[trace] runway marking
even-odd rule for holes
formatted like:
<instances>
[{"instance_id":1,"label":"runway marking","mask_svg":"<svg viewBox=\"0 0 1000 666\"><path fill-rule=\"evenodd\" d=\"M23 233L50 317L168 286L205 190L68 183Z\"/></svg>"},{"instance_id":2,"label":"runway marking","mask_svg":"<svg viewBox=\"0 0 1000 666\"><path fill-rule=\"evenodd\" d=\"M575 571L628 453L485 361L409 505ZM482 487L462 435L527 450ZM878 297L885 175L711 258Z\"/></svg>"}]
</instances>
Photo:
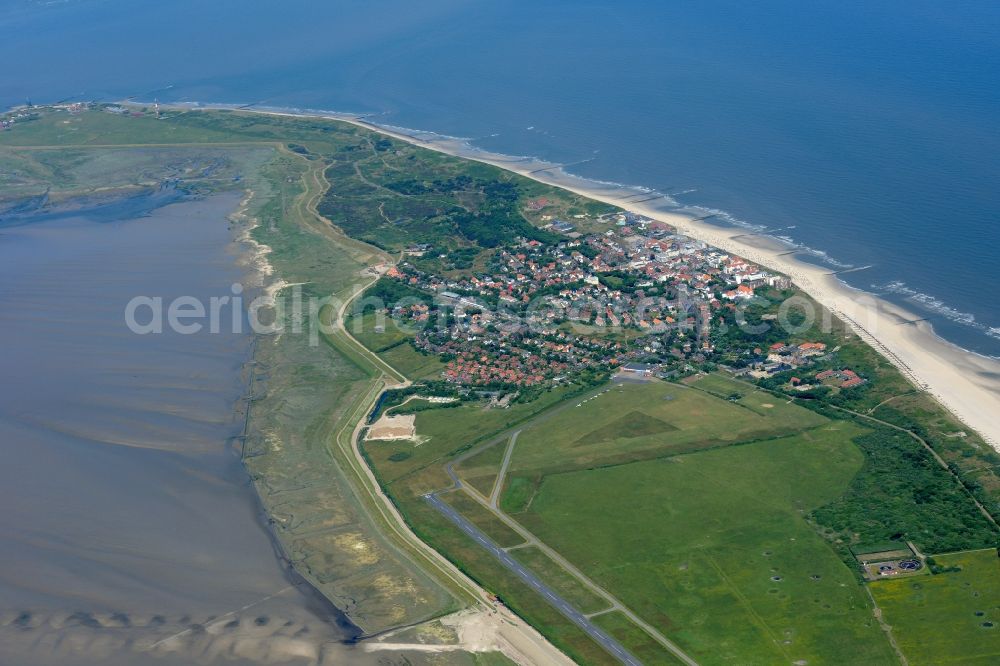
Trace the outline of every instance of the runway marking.
<instances>
[{"instance_id":1,"label":"runway marking","mask_svg":"<svg viewBox=\"0 0 1000 666\"><path fill-rule=\"evenodd\" d=\"M482 546L508 569L543 597L564 616L583 630L596 642L627 666L641 666L641 662L626 650L613 638L594 624L581 612L555 593L531 571L526 569L498 545L490 540L476 527L434 493L428 493L422 497L435 509L453 523L464 533Z\"/></svg>"}]
</instances>

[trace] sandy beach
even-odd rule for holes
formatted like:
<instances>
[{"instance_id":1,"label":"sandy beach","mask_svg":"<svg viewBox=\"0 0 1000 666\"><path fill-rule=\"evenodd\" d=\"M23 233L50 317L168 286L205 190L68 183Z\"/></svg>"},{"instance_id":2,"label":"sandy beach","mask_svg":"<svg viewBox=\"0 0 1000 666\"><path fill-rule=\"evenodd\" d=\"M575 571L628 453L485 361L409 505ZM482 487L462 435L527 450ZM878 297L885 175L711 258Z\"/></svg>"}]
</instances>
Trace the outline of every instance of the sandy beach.
<instances>
[{"instance_id":1,"label":"sandy beach","mask_svg":"<svg viewBox=\"0 0 1000 666\"><path fill-rule=\"evenodd\" d=\"M407 132L375 125L353 117L330 114L325 116L389 135L404 141L452 155L491 164L543 183L559 187L675 226L680 232L790 277L796 285L850 325L863 339L882 353L916 385L924 389L995 448L1000 449L1000 361L964 350L938 336L927 321L911 322L919 316L872 294L852 288L836 278L828 269L796 259L795 254L787 254L792 247L775 239L697 221L685 215L657 209L655 200L645 204L622 203L622 199L637 192L634 188L613 184L602 184L565 173L558 166L532 159L506 156L476 149L463 140Z\"/></svg>"},{"instance_id":2,"label":"sandy beach","mask_svg":"<svg viewBox=\"0 0 1000 666\"><path fill-rule=\"evenodd\" d=\"M788 252L796 248L777 239L698 221L688 216L655 207L659 199L637 204L621 201L640 190L615 183L601 183L568 174L557 165L531 158L503 155L475 148L464 139L440 136L432 133L378 125L349 114L256 109L248 112L294 117L316 117L342 121L416 145L447 154L493 165L542 183L559 187L674 226L682 233L790 277L796 285L850 325L859 335L899 368L913 384L925 390L968 426L976 431L993 447L1000 450L1000 360L979 355L959 347L938 336L927 321L911 322L922 317L870 293L850 287L832 275L829 269L800 260ZM236 110L238 105L216 104L181 104L174 107L186 110Z\"/></svg>"},{"instance_id":3,"label":"sandy beach","mask_svg":"<svg viewBox=\"0 0 1000 666\"><path fill-rule=\"evenodd\" d=\"M435 151L496 166L539 182L565 189L674 226L682 233L790 277L797 286L851 326L856 333L893 363L914 385L925 390L965 424L976 431L993 447L1000 451L1000 360L979 355L959 347L938 336L927 321L910 322L922 317L870 293L852 288L831 274L831 270L796 258L795 247L774 238L698 221L688 216L655 207L659 199L637 204L621 201L639 192L635 188L612 183L601 183L568 174L557 165L531 158L503 155L475 148L464 139L445 137L431 133L377 125L348 114L270 110L254 110L249 112L295 117L316 117L342 121ZM186 110L236 109L235 105L203 105L176 105Z\"/></svg>"},{"instance_id":4,"label":"sandy beach","mask_svg":"<svg viewBox=\"0 0 1000 666\"><path fill-rule=\"evenodd\" d=\"M968 426L979 432L993 447L1000 447L1000 361L976 355L940 339L926 321L911 322L920 317L866 292L850 288L832 275L829 269L798 260L780 240L697 221L672 211L655 208L656 199L646 204L628 204L621 201L638 193L635 188L591 181L567 174L557 166L532 159L504 156L475 149L463 140L373 125L352 116L324 113L309 114L259 110L251 112L287 116L311 116L342 121L446 154L490 164L546 184L562 188L670 224L684 234L768 268L788 275L796 285L854 328L861 337L895 364L915 385L928 391ZM518 664L539 663L569 663L568 659L536 631L501 606L489 603L483 592L484 604L450 618L456 625L458 641L447 645L395 642L393 633L363 645L366 652L409 650L417 652L445 652L458 649L474 652L501 651ZM254 265L265 275L270 275L266 246L250 247ZM232 109L225 105L181 106L187 110ZM234 219L245 222L248 200L244 200Z\"/></svg>"}]
</instances>

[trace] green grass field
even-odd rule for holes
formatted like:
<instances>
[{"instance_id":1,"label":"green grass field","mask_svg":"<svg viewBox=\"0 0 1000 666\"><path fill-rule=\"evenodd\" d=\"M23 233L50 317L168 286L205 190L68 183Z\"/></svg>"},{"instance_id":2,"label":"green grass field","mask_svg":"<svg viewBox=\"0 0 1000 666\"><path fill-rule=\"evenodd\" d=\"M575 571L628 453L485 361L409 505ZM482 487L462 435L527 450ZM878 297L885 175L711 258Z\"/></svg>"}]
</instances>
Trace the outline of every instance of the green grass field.
<instances>
[{"instance_id":1,"label":"green grass field","mask_svg":"<svg viewBox=\"0 0 1000 666\"><path fill-rule=\"evenodd\" d=\"M396 321L386 314L380 314L373 311L369 311L363 314L348 315L345 319L345 327L351 335L367 348L376 353L392 348L402 342L408 341L412 336L410 332L398 326Z\"/></svg>"},{"instance_id":2,"label":"green grass field","mask_svg":"<svg viewBox=\"0 0 1000 666\"><path fill-rule=\"evenodd\" d=\"M614 637L634 655L645 664L671 665L684 663L651 637L642 629L630 621L625 615L618 611L613 611L593 618L594 623Z\"/></svg>"},{"instance_id":3,"label":"green grass field","mask_svg":"<svg viewBox=\"0 0 1000 666\"><path fill-rule=\"evenodd\" d=\"M440 498L468 519L498 545L505 548L523 544L525 540L516 532L463 491L458 490L441 494Z\"/></svg>"},{"instance_id":4,"label":"green grass field","mask_svg":"<svg viewBox=\"0 0 1000 666\"><path fill-rule=\"evenodd\" d=\"M483 653L471 653L471 657L475 666L516 666L516 662L513 661L500 652L487 652Z\"/></svg>"},{"instance_id":5,"label":"green grass field","mask_svg":"<svg viewBox=\"0 0 1000 666\"><path fill-rule=\"evenodd\" d=\"M436 355L422 353L409 344L413 337L413 331L399 324L388 315L369 311L363 314L358 313L346 318L345 327L355 339L401 373L411 380L430 379L438 379L446 364Z\"/></svg>"},{"instance_id":6,"label":"green grass field","mask_svg":"<svg viewBox=\"0 0 1000 666\"><path fill-rule=\"evenodd\" d=\"M686 386L655 381L612 385L587 401L579 400L571 407L542 422L525 428L520 434L510 467L508 494L518 495L517 499L505 496L505 505L516 512L545 474L618 464L673 455L747 441L778 437L817 427L827 422L826 418L793 404L778 400L764 401L769 395L761 392L742 399L757 401L753 409Z\"/></svg>"},{"instance_id":7,"label":"green grass field","mask_svg":"<svg viewBox=\"0 0 1000 666\"><path fill-rule=\"evenodd\" d=\"M863 463L862 453L849 441L860 429L846 422L832 422L799 435L601 469L593 469L547 476L521 522L646 619L704 663L893 663L894 655L872 615L872 609L856 578L803 517L809 510L839 497Z\"/></svg>"},{"instance_id":8,"label":"green grass field","mask_svg":"<svg viewBox=\"0 0 1000 666\"><path fill-rule=\"evenodd\" d=\"M409 441L365 442L364 447L384 483L390 484L396 480L437 463L438 471L443 474L440 468L447 460L496 433L525 419L529 419L540 411L558 402L566 393L566 389L546 393L539 399L529 403L516 404L507 409L485 409L481 403L465 403L457 407L437 408L418 412L416 416L416 432L422 443L415 445ZM407 459L398 461L390 460L391 455L404 451L412 454ZM443 483L427 490L436 490L446 487L451 483Z\"/></svg>"},{"instance_id":9,"label":"green grass field","mask_svg":"<svg viewBox=\"0 0 1000 666\"><path fill-rule=\"evenodd\" d=\"M411 380L432 379L441 379L441 373L445 367L445 363L437 356L423 353L413 348L408 342L404 342L378 354L380 358Z\"/></svg>"},{"instance_id":10,"label":"green grass field","mask_svg":"<svg viewBox=\"0 0 1000 666\"><path fill-rule=\"evenodd\" d=\"M558 594L581 611L585 613L592 613L609 609L609 602L578 581L537 547L529 546L512 551L513 557L526 566L542 579Z\"/></svg>"},{"instance_id":11,"label":"green grass field","mask_svg":"<svg viewBox=\"0 0 1000 666\"><path fill-rule=\"evenodd\" d=\"M16 132L5 132L2 143L9 146L67 146L128 145L207 143L218 143L229 144L247 141L245 137L230 132L223 128L182 124L167 120L157 120L152 114L141 117L126 117L100 112L90 112L76 115L61 113L43 114L41 118L19 126Z\"/></svg>"},{"instance_id":12,"label":"green grass field","mask_svg":"<svg viewBox=\"0 0 1000 666\"><path fill-rule=\"evenodd\" d=\"M936 664L956 664L983 665L1000 663L1000 559L995 548L934 557L937 564L945 568L960 567L960 571L903 579L878 581L870 585L870 589L904 654L913 666Z\"/></svg>"},{"instance_id":13,"label":"green grass field","mask_svg":"<svg viewBox=\"0 0 1000 666\"><path fill-rule=\"evenodd\" d=\"M444 554L485 589L496 594L510 607L541 631L551 641L579 663L610 666L619 663L572 623L561 615L532 589L513 576L491 555L421 499L408 493L405 479L389 488L400 493L393 495L401 505L416 533L425 541Z\"/></svg>"},{"instance_id":14,"label":"green grass field","mask_svg":"<svg viewBox=\"0 0 1000 666\"><path fill-rule=\"evenodd\" d=\"M501 442L486 448L456 465L455 469L457 473L483 495L489 497L492 491L506 448L506 442Z\"/></svg>"}]
</instances>

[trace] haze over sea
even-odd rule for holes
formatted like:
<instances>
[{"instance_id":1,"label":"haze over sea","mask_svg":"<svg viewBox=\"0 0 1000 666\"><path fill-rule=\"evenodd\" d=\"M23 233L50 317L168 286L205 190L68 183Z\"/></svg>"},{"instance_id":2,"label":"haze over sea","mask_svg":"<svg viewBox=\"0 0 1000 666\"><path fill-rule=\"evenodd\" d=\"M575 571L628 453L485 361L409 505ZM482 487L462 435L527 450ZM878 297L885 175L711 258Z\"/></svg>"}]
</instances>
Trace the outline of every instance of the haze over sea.
<instances>
[{"instance_id":1,"label":"haze over sea","mask_svg":"<svg viewBox=\"0 0 1000 666\"><path fill-rule=\"evenodd\" d=\"M379 114L372 121L466 137L484 149L565 163L595 158L567 169L579 175L677 193L678 205L716 209L812 248L832 269L874 265L843 276L849 284L879 293L932 320L939 334L970 350L1000 357L1000 275L995 255L1000 192L1000 4L983 0L953 4L920 0L704 2L572 1L467 3L458 0L252 3L234 1L138 3L121 0L70 0L58 3L17 0L0 11L0 59L5 67L0 105L93 98L246 103Z\"/></svg>"}]
</instances>

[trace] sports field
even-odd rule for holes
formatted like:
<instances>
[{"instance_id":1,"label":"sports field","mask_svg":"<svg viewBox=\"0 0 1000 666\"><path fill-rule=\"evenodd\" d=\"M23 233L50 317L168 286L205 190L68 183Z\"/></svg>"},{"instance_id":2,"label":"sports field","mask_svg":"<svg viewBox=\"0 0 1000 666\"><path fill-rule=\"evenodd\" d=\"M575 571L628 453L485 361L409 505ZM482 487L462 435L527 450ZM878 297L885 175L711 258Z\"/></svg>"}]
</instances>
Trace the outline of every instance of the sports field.
<instances>
[{"instance_id":1,"label":"sports field","mask_svg":"<svg viewBox=\"0 0 1000 666\"><path fill-rule=\"evenodd\" d=\"M959 570L912 578L879 581L871 584L870 589L910 664L914 666L926 664L1000 664L1000 559L995 548L934 557L936 563L946 570L955 567Z\"/></svg>"}]
</instances>

